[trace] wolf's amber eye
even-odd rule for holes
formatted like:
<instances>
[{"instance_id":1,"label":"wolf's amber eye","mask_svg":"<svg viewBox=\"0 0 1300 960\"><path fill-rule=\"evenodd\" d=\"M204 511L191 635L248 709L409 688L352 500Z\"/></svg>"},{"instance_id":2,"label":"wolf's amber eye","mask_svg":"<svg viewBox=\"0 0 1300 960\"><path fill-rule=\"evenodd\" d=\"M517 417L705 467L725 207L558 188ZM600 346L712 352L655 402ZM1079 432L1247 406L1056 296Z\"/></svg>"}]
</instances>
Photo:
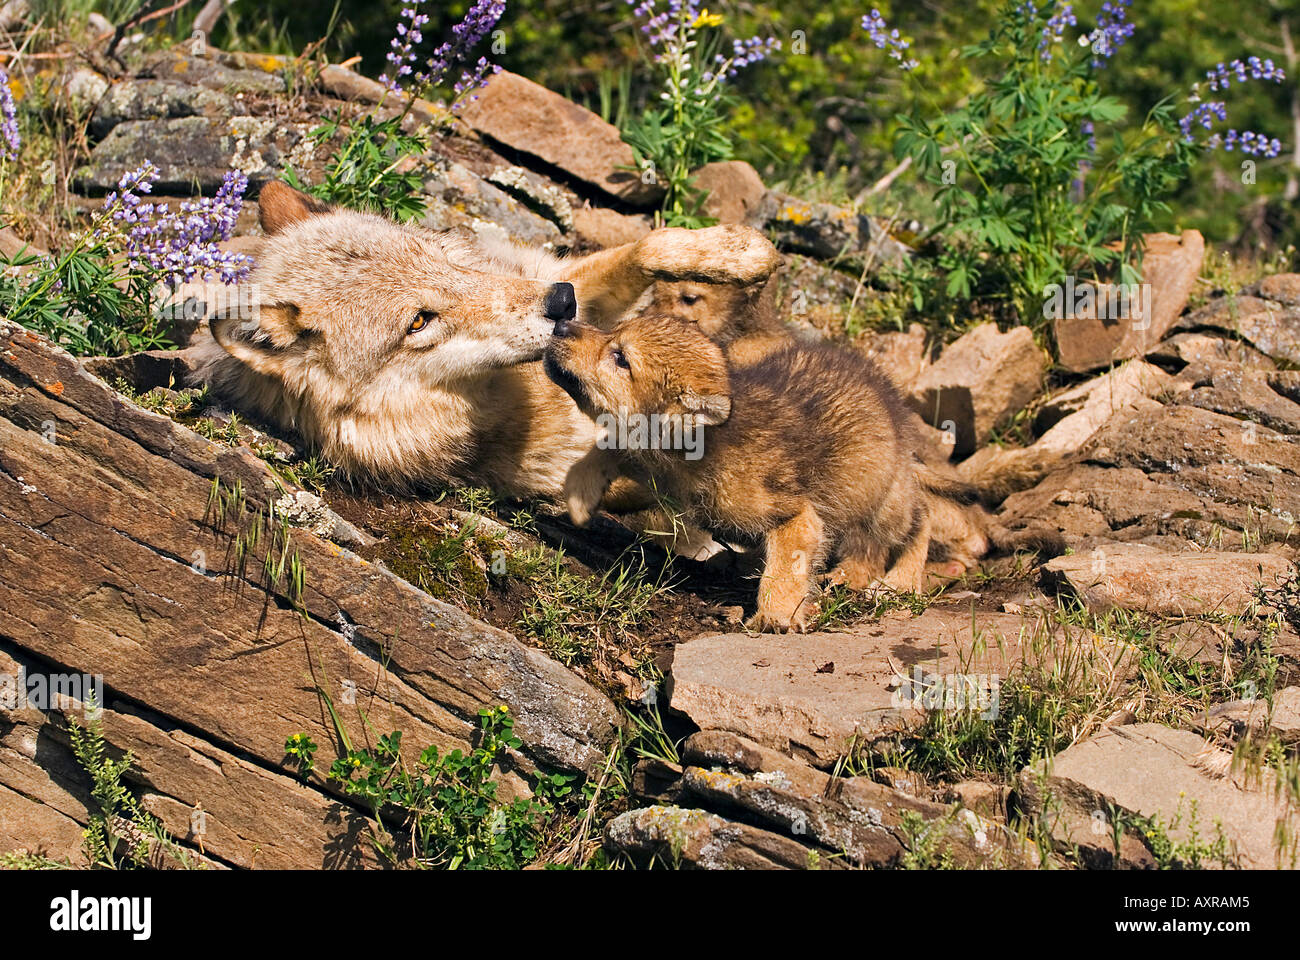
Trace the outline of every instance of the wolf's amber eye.
<instances>
[{"instance_id":1,"label":"wolf's amber eye","mask_svg":"<svg viewBox=\"0 0 1300 960\"><path fill-rule=\"evenodd\" d=\"M627 360L627 359L621 350L615 349L612 354L614 361L618 367L630 370L630 365Z\"/></svg>"},{"instance_id":2,"label":"wolf's amber eye","mask_svg":"<svg viewBox=\"0 0 1300 960\"><path fill-rule=\"evenodd\" d=\"M433 322L436 317L435 313L431 311L420 311L415 317L410 325L408 332L415 333L424 329Z\"/></svg>"}]
</instances>

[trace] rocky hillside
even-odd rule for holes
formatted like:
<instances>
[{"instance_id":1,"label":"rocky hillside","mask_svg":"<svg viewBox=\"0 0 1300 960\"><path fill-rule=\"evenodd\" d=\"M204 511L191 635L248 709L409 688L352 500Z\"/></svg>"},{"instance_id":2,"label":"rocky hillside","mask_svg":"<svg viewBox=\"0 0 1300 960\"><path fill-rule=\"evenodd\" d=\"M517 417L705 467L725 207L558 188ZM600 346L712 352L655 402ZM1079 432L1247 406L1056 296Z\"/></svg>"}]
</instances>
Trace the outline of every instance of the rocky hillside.
<instances>
[{"instance_id":1,"label":"rocky hillside","mask_svg":"<svg viewBox=\"0 0 1300 960\"><path fill-rule=\"evenodd\" d=\"M496 752L496 803L535 796L551 806L531 862L750 868L1295 865L1298 795L1272 788L1295 764L1300 735L1300 275L1268 276L1245 290L1216 290L1201 279L1204 242L1191 233L1148 237L1145 277L1152 290L1139 324L1078 314L1055 321L1055 361L1028 329L978 325L948 342L921 327L851 337L904 388L938 452L989 493L1007 527L1047 526L1064 533L1070 552L1046 562L1030 553L996 559L923 597L865 597L829 592L815 633L792 637L741 632L752 558L674 563L609 518L578 532L550 504L503 502L478 489L412 499L346 486L296 441L230 414L190 381L185 350L81 360L11 322L0 328L0 670L8 678L102 675L102 732L111 756L132 755L122 780L169 839L112 820L145 857L223 867L336 867L421 862L401 840L408 813L327 774L336 757L382 756L389 731L402 731L401 756L482 748L485 716L505 706L517 741ZM78 67L57 80L86 109L91 149L73 184L89 206L146 158L161 168L160 194L213 193L233 166L257 189L290 165L307 184L319 177L333 149L308 135L326 113L371 109L383 88L341 66L313 69L281 58L181 48L140 58L127 73ZM651 230L657 195L612 125L552 92L505 72L413 164L432 229L462 228L577 252L623 243ZM782 314L809 336L842 336L857 303L885 298L875 273L911 254L886 222L768 190L747 164L722 162L698 173L710 217L763 228L787 257L771 287ZM0 849L83 865L85 828L103 817L69 731L86 706L81 687L61 697L0 697ZM257 255L256 203L248 203L232 248ZM179 313L175 339L203 336L198 302ZM298 764L297 736L316 745L315 767ZM411 121L439 119L437 107L417 103ZM586 786L552 799L546 782Z\"/></svg>"}]
</instances>

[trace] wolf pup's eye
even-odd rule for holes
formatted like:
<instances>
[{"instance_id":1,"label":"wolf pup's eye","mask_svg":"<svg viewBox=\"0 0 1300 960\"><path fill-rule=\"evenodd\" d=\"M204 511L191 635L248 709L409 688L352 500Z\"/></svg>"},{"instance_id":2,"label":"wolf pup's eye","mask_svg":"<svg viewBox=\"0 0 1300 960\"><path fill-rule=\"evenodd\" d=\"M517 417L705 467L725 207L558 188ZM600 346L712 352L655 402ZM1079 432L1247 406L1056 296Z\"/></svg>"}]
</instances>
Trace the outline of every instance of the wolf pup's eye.
<instances>
[{"instance_id":1,"label":"wolf pup's eye","mask_svg":"<svg viewBox=\"0 0 1300 960\"><path fill-rule=\"evenodd\" d=\"M630 366L624 354L621 350L615 349L612 354L614 361L618 367L630 370Z\"/></svg>"},{"instance_id":2,"label":"wolf pup's eye","mask_svg":"<svg viewBox=\"0 0 1300 960\"><path fill-rule=\"evenodd\" d=\"M701 298L701 296L697 294L682 294L680 299L683 304L687 306L692 306L698 302Z\"/></svg>"},{"instance_id":3,"label":"wolf pup's eye","mask_svg":"<svg viewBox=\"0 0 1300 960\"><path fill-rule=\"evenodd\" d=\"M416 333L424 329L432 323L436 318L436 313L429 311L419 311L411 323L407 333Z\"/></svg>"}]
</instances>

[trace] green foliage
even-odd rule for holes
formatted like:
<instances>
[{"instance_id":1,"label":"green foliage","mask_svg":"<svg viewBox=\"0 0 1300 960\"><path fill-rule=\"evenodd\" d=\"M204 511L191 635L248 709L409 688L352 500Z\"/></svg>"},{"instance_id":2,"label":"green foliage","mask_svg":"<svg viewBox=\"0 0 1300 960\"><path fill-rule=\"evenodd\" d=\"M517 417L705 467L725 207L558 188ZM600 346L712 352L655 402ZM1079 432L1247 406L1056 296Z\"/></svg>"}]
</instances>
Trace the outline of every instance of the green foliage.
<instances>
[{"instance_id":1,"label":"green foliage","mask_svg":"<svg viewBox=\"0 0 1300 960\"><path fill-rule=\"evenodd\" d=\"M348 128L341 145L326 166L324 181L313 186L304 186L291 167L285 170L285 179L289 184L326 202L387 215L403 223L421 218L426 213L426 203L419 193L422 183L420 159L430 149L427 135L419 128L408 132L401 127L406 113L383 120L367 114ZM345 125L341 111L309 132L309 137L316 145L336 140Z\"/></svg>"},{"instance_id":2,"label":"green foliage","mask_svg":"<svg viewBox=\"0 0 1300 960\"><path fill-rule=\"evenodd\" d=\"M513 733L513 723L504 704L495 710L479 710L479 743L468 755L457 749L442 755L435 745L425 749L412 769L401 759L401 731L380 737L373 749L350 750L332 764L328 777L340 783L348 794L368 804L377 822L385 810L393 811L408 827L412 858L424 866L451 869L517 869L536 859L545 826L555 813L555 802L572 793L571 777L561 774L539 775L531 796L504 803L497 800L498 783L490 777L507 751L517 749L523 744ZM376 843L383 854L395 860L399 852L390 840L381 837Z\"/></svg>"},{"instance_id":3,"label":"green foliage","mask_svg":"<svg viewBox=\"0 0 1300 960\"><path fill-rule=\"evenodd\" d=\"M1200 870L1215 867L1222 869L1233 869L1239 866L1220 823L1216 820L1213 839L1202 839L1198 821L1198 802L1191 799L1184 840L1179 840L1173 835L1184 822L1183 804L1181 799L1171 821L1167 823L1158 813L1148 817L1114 811L1117 825L1116 837L1121 829L1135 830L1149 848L1159 870Z\"/></svg>"},{"instance_id":4,"label":"green foliage","mask_svg":"<svg viewBox=\"0 0 1300 960\"><path fill-rule=\"evenodd\" d=\"M898 864L901 868L907 870L948 870L957 868L953 858L945 843L947 830L952 822L952 814L931 821L915 811L906 810L901 813L900 828L904 835L904 852Z\"/></svg>"},{"instance_id":5,"label":"green foliage","mask_svg":"<svg viewBox=\"0 0 1300 960\"><path fill-rule=\"evenodd\" d=\"M570 569L563 557L558 554L534 557L527 574L534 587L534 594L524 606L519 626L554 658L567 665L589 663L601 645L622 639L648 616L650 602L663 587L662 578L652 579L644 565L632 562L619 563L598 577L585 576Z\"/></svg>"},{"instance_id":6,"label":"green foliage","mask_svg":"<svg viewBox=\"0 0 1300 960\"><path fill-rule=\"evenodd\" d=\"M111 235L97 236L89 229L60 257L40 257L24 250L7 259L0 257L0 315L41 333L76 355L127 353L169 346L163 327L153 306L157 279L147 270L129 268Z\"/></svg>"},{"instance_id":7,"label":"green foliage","mask_svg":"<svg viewBox=\"0 0 1300 960\"><path fill-rule=\"evenodd\" d=\"M977 298L1005 301L1017 322L1039 325L1046 288L1072 275L1094 274L1112 264L1122 283L1134 283L1142 233L1157 227L1157 216L1169 212L1168 199L1185 180L1197 150L1182 138L1171 101L1156 105L1138 128L1119 129L1128 116L1127 106L1102 92L1088 48L1053 46L1050 61L1040 57L1037 44L1051 8L1035 14L1014 1L1004 8L986 40L963 50L963 57L981 62L986 80L964 105L928 120L919 110L899 120L898 157L910 156L936 187L937 216L930 235L943 235L943 245L926 274L912 277L918 307L946 301L960 305Z\"/></svg>"},{"instance_id":8,"label":"green foliage","mask_svg":"<svg viewBox=\"0 0 1300 960\"><path fill-rule=\"evenodd\" d=\"M146 811L122 781L123 776L133 765L133 757L129 752L117 761L109 756L103 735L102 714L93 697L86 697L86 726L71 720L68 730L75 757L92 781L92 795L100 810L92 815L84 834L84 848L87 859L93 867L116 869L145 867L154 864L158 855L163 854L186 869L195 867L189 854L173 840L157 819Z\"/></svg>"}]
</instances>

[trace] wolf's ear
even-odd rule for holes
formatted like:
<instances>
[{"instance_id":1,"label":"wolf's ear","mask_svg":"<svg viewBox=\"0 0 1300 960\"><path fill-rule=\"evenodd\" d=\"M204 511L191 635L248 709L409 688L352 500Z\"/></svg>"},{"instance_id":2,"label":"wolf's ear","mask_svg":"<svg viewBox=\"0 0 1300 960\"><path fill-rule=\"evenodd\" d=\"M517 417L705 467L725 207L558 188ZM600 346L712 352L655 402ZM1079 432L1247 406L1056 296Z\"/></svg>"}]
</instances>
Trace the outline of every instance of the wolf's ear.
<instances>
[{"instance_id":1,"label":"wolf's ear","mask_svg":"<svg viewBox=\"0 0 1300 960\"><path fill-rule=\"evenodd\" d=\"M731 411L731 398L723 394L700 394L688 388L682 394L680 399L686 410L695 416L695 423L706 426L714 426L722 424L729 418Z\"/></svg>"},{"instance_id":2,"label":"wolf's ear","mask_svg":"<svg viewBox=\"0 0 1300 960\"><path fill-rule=\"evenodd\" d=\"M260 223L265 233L271 236L291 225L313 216L331 212L335 207L299 191L280 181L273 181L266 184L261 190L258 198Z\"/></svg>"},{"instance_id":3,"label":"wolf's ear","mask_svg":"<svg viewBox=\"0 0 1300 960\"><path fill-rule=\"evenodd\" d=\"M209 323L213 337L225 351L257 372L274 376L281 374L288 358L296 352L293 348L299 343L299 336L304 328L300 322L298 308L290 303L258 306L258 320L250 320L234 311L214 315Z\"/></svg>"}]
</instances>

